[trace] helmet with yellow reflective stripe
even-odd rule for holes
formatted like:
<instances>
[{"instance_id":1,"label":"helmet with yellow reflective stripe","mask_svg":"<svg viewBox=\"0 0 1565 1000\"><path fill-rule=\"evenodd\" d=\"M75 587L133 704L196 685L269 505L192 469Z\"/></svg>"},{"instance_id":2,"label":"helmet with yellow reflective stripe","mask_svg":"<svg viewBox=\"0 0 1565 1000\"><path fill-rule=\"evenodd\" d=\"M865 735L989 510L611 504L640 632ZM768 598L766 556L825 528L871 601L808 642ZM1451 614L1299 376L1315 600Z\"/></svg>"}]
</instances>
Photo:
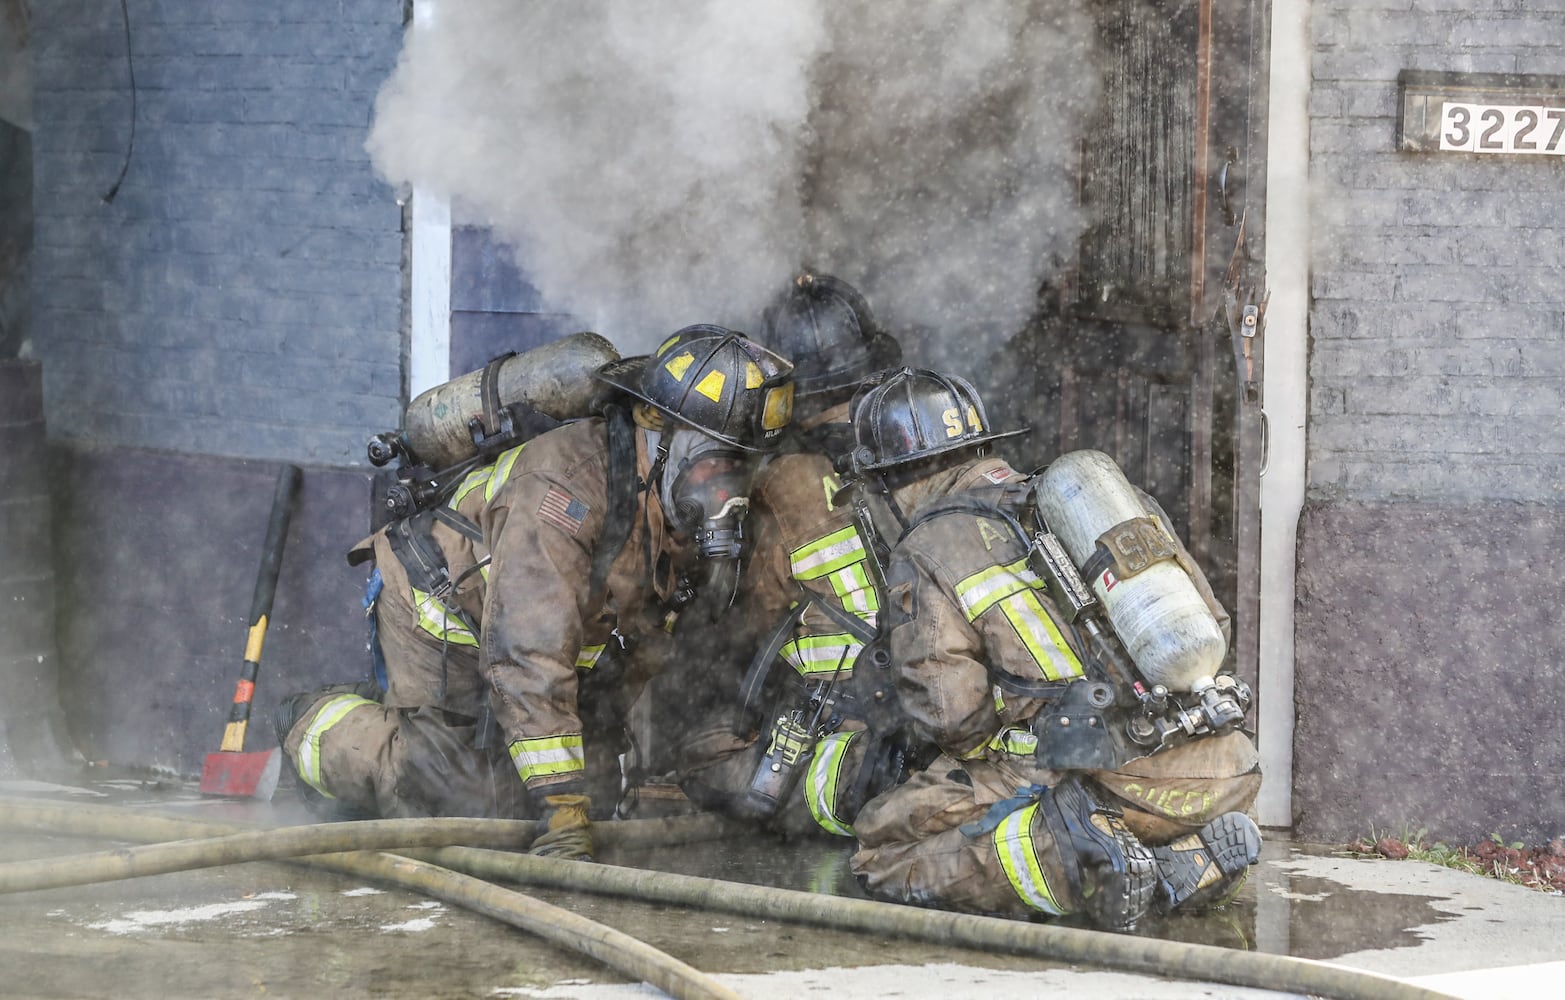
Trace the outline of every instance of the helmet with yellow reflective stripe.
<instances>
[{"instance_id":1,"label":"helmet with yellow reflective stripe","mask_svg":"<svg viewBox=\"0 0 1565 1000\"><path fill-rule=\"evenodd\" d=\"M880 375L858 392L851 404L854 448L850 458L854 472L886 469L1018 434L1024 431L995 432L991 429L982 400L972 385L962 378L925 369L902 368Z\"/></svg>"},{"instance_id":2,"label":"helmet with yellow reflective stripe","mask_svg":"<svg viewBox=\"0 0 1565 1000\"><path fill-rule=\"evenodd\" d=\"M609 363L593 376L651 405L661 413L725 443L753 452L771 449L791 418L793 397L792 364L783 357L736 332L717 325L701 324L682 328L660 345L655 353Z\"/></svg>"}]
</instances>

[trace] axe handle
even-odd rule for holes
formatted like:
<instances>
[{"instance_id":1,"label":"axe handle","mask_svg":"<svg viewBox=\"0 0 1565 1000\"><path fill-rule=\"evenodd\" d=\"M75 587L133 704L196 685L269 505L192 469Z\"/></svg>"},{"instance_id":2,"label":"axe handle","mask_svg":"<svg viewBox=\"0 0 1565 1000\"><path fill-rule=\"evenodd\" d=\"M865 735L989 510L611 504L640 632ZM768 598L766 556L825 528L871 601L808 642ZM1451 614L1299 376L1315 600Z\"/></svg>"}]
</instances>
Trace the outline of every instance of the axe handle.
<instances>
[{"instance_id":1,"label":"axe handle","mask_svg":"<svg viewBox=\"0 0 1565 1000\"><path fill-rule=\"evenodd\" d=\"M281 559L302 473L298 466L285 465L279 473L266 537L252 601L243 666L220 747L221 751L238 752L243 750L265 635L271 612L279 575Z\"/></svg>"}]
</instances>

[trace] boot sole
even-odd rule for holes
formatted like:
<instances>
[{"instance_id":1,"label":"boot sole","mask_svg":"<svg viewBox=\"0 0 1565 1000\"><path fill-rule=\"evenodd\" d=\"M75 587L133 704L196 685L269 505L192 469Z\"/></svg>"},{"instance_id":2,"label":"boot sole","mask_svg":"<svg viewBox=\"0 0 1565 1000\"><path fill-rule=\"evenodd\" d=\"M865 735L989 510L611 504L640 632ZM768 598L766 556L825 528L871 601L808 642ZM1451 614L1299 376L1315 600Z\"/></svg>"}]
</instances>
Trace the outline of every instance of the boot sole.
<instances>
[{"instance_id":1,"label":"boot sole","mask_svg":"<svg viewBox=\"0 0 1565 1000\"><path fill-rule=\"evenodd\" d=\"M1237 890L1248 870L1259 858L1261 842L1258 826L1243 813L1233 812L1218 816L1196 832L1170 844L1151 848L1162 880L1161 908L1166 911L1178 908L1195 909L1218 904Z\"/></svg>"}]
</instances>

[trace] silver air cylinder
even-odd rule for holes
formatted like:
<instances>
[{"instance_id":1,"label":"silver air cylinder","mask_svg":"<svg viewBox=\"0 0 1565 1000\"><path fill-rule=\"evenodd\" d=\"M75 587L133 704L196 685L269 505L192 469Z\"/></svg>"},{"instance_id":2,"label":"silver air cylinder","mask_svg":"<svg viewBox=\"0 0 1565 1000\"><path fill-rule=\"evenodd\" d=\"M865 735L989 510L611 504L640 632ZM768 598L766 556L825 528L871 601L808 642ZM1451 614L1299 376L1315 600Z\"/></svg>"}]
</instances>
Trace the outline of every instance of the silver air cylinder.
<instances>
[{"instance_id":1,"label":"silver air cylinder","mask_svg":"<svg viewBox=\"0 0 1565 1000\"><path fill-rule=\"evenodd\" d=\"M497 371L498 402L502 406L523 401L556 420L587 416L597 385L590 376L604 364L619 359L619 353L607 339L593 332L578 332L506 359ZM403 436L408 448L424 463L435 469L450 467L476 453L469 425L471 418L485 419L481 368L423 392L409 404L404 415Z\"/></svg>"},{"instance_id":2,"label":"silver air cylinder","mask_svg":"<svg viewBox=\"0 0 1565 1000\"><path fill-rule=\"evenodd\" d=\"M1172 692L1184 692L1217 673L1227 647L1218 623L1185 571L1174 558L1161 558L1124 579L1117 575L1113 564L1088 579L1114 629L1144 678L1151 684L1162 684ZM1094 450L1079 450L1060 456L1037 479L1034 492L1041 516L1080 569L1096 554L1100 539L1113 529L1149 515L1137 492L1110 456Z\"/></svg>"}]
</instances>

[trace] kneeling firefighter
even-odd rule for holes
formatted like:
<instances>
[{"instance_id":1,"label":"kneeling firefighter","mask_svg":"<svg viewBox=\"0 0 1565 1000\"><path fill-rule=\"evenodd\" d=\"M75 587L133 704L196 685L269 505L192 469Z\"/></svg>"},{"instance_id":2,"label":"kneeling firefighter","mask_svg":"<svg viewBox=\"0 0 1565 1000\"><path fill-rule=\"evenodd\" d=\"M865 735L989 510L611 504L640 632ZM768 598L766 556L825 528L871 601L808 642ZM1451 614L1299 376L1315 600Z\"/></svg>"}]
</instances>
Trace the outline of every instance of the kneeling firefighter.
<instances>
[{"instance_id":1,"label":"kneeling firefighter","mask_svg":"<svg viewBox=\"0 0 1565 1000\"><path fill-rule=\"evenodd\" d=\"M651 354L607 363L592 378L614 390L598 415L551 429L464 476L429 513L388 525L354 550L373 555L384 584L372 606L388 684L383 702L340 688L294 697L278 708L282 744L308 789L365 814L387 816L456 815L539 817L547 823L532 851L580 859L591 856L590 817L611 814L619 796L624 710L659 661L655 649L696 589L709 584L733 588L754 455L773 446L791 415L790 363L731 330L702 324L681 329Z\"/></svg>"},{"instance_id":2,"label":"kneeling firefighter","mask_svg":"<svg viewBox=\"0 0 1565 1000\"><path fill-rule=\"evenodd\" d=\"M757 339L794 362L795 414L785 442L759 471L751 495L752 547L737 605L720 628L682 629L677 636L680 668L658 678L660 736L675 743L676 775L687 797L699 805L792 835L851 835L856 808L893 773L891 745L877 739L869 724L874 706L859 698L854 667L874 639L881 602L874 554L858 530L852 505L836 502L843 485L832 457L845 455L851 443L848 402L867 377L898 362L901 346L876 321L867 302L852 285L827 274L800 273L767 309ZM709 692L707 702L691 701L696 692Z\"/></svg>"},{"instance_id":3,"label":"kneeling firefighter","mask_svg":"<svg viewBox=\"0 0 1565 1000\"><path fill-rule=\"evenodd\" d=\"M894 686L917 768L906 781L871 799L858 814L853 870L874 896L968 911L1021 916L1080 915L1104 929L1129 929L1151 908L1199 905L1227 898L1259 855L1259 832L1245 812L1260 784L1256 751L1231 714L1185 729L1152 727L1158 738L1124 752L1060 740L1049 730L1117 726L1118 682L1101 664L1107 629L1095 639L1060 604L1038 567L1032 532L1018 527L1033 518L1035 484L989 452L993 442L1009 435L991 431L981 398L965 380L936 372L903 368L864 392L853 403L852 487L871 507L876 532L897 539L887 562L885 618ZM1168 550L1184 550L1153 506L1139 509ZM1200 696L1159 691L1170 704ZM1122 698L1136 701L1135 680Z\"/></svg>"}]
</instances>

